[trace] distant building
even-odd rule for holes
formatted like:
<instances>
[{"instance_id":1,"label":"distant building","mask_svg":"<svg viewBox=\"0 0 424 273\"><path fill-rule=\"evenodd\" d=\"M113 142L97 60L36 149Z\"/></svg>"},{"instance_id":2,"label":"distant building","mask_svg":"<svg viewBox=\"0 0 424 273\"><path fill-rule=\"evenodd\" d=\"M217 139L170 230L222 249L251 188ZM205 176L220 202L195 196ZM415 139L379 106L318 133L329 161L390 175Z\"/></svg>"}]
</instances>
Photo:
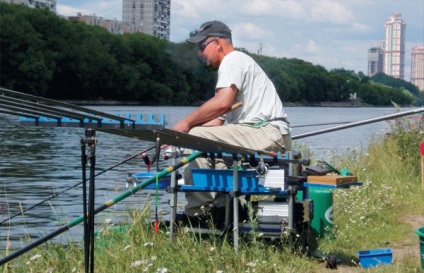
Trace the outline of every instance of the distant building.
<instances>
[{"instance_id":1,"label":"distant building","mask_svg":"<svg viewBox=\"0 0 424 273\"><path fill-rule=\"evenodd\" d=\"M395 78L404 79L405 53L405 34L406 24L401 18L401 13L393 13L388 19L385 23L385 36L383 54L384 54L383 71L386 74Z\"/></svg>"},{"instance_id":2,"label":"distant building","mask_svg":"<svg viewBox=\"0 0 424 273\"><path fill-rule=\"evenodd\" d=\"M383 51L381 47L373 47L368 50L368 76L371 77L378 73L384 72L383 71Z\"/></svg>"},{"instance_id":3,"label":"distant building","mask_svg":"<svg viewBox=\"0 0 424 273\"><path fill-rule=\"evenodd\" d=\"M424 46L417 46L419 47L415 47L412 49L411 58L411 82L418 87L420 91L424 91Z\"/></svg>"},{"instance_id":4,"label":"distant building","mask_svg":"<svg viewBox=\"0 0 424 273\"><path fill-rule=\"evenodd\" d=\"M47 8L56 13L56 0L1 0L1 1L13 4L20 4L25 5L31 8L37 8L35 7L43 8Z\"/></svg>"},{"instance_id":5,"label":"distant building","mask_svg":"<svg viewBox=\"0 0 424 273\"><path fill-rule=\"evenodd\" d=\"M129 24L123 23L121 21L105 19L101 17L98 17L94 15L83 15L80 13L78 13L77 16L70 16L69 15L68 20L73 21L78 21L83 22L88 25L95 26L99 26L104 28L108 30L109 32L118 34L122 34L131 32L132 30L131 26Z\"/></svg>"},{"instance_id":6,"label":"distant building","mask_svg":"<svg viewBox=\"0 0 424 273\"><path fill-rule=\"evenodd\" d=\"M132 26L134 32L141 32L158 37L162 39L170 40L170 28L171 0L123 0L123 22L127 23Z\"/></svg>"}]
</instances>

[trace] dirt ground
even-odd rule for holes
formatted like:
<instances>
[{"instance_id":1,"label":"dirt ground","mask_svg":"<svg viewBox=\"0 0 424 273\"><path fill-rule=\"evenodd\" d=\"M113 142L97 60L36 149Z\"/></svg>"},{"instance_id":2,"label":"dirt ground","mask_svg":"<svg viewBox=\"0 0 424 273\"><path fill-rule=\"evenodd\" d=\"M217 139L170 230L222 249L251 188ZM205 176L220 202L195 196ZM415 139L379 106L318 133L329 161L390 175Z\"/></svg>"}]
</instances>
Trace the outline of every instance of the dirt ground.
<instances>
[{"instance_id":1,"label":"dirt ground","mask_svg":"<svg viewBox=\"0 0 424 273\"><path fill-rule=\"evenodd\" d=\"M418 265L421 262L420 257L420 251L418 237L415 233L410 236L404 241L400 243L392 244L389 246L393 251L393 262L395 265L397 261L402 261L405 257L412 258ZM419 216L415 215L402 215L402 221L411 225L414 230L424 225L424 215ZM352 266L342 262L336 270L328 269L323 269L323 273L337 272L338 273L357 273L362 271L363 269L359 267Z\"/></svg>"}]
</instances>

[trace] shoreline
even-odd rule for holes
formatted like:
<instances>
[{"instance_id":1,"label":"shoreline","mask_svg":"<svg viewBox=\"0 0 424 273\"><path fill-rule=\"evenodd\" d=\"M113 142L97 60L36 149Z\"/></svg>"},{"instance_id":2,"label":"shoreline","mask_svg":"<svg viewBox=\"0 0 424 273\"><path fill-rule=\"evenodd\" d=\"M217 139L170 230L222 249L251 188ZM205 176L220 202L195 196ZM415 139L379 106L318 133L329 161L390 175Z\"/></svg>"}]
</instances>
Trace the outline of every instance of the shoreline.
<instances>
[{"instance_id":1,"label":"shoreline","mask_svg":"<svg viewBox=\"0 0 424 273\"><path fill-rule=\"evenodd\" d=\"M107 100L58 100L65 103L67 103L82 106L158 106L156 107L165 106L175 106L188 107L186 106L193 107L199 106L202 104L184 105L155 105L143 104L139 102L131 101ZM312 104L307 105L307 104L294 103L288 102L283 102L283 107L336 107L347 108L370 107L377 107L368 105L354 104L343 102L323 102Z\"/></svg>"}]
</instances>

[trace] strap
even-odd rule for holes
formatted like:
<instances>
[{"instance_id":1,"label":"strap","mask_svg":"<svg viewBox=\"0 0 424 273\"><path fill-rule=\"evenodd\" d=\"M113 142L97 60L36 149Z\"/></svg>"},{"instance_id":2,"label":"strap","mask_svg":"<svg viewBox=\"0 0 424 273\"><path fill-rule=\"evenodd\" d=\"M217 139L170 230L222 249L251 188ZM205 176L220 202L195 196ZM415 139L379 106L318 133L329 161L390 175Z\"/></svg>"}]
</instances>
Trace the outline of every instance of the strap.
<instances>
[{"instance_id":1,"label":"strap","mask_svg":"<svg viewBox=\"0 0 424 273\"><path fill-rule=\"evenodd\" d=\"M279 118L275 118L268 120L268 122L277 121L282 121L288 124L289 126L290 124L290 123L286 117L281 117Z\"/></svg>"}]
</instances>

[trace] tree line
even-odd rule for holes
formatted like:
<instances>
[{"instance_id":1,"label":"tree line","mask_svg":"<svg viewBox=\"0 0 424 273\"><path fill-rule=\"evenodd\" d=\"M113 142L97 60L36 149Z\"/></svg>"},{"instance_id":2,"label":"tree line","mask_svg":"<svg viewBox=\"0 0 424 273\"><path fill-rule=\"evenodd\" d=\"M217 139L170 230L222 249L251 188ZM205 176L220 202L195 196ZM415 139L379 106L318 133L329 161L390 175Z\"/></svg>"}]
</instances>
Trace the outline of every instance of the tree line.
<instances>
[{"instance_id":1,"label":"tree line","mask_svg":"<svg viewBox=\"0 0 424 273\"><path fill-rule=\"evenodd\" d=\"M88 26L81 22L69 21L46 9L31 9L24 6L0 3L0 86L22 92L54 99L90 100L95 99L131 101L146 105L195 105L213 96L217 70L206 67L198 57L196 48L186 43L174 43L141 33L117 35L109 33L106 29L95 26ZM420 101L418 88L408 82L382 75L370 78L363 74L341 68L328 71L323 66L314 64L295 58L280 58L261 56L239 49L251 55L262 67L274 83L281 100L288 102L310 105L323 101L346 101L354 92L365 103L378 106L391 105L393 101L400 105L411 105Z\"/></svg>"}]
</instances>

